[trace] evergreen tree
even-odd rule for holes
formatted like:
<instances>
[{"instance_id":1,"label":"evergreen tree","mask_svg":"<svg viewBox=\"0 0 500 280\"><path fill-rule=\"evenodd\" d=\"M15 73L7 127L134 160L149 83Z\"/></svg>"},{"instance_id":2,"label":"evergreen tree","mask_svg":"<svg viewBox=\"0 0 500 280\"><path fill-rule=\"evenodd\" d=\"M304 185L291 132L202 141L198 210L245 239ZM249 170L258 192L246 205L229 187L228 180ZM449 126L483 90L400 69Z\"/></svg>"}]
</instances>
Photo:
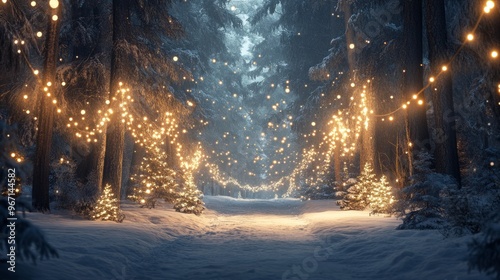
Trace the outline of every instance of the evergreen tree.
<instances>
[{"instance_id":1,"label":"evergreen tree","mask_svg":"<svg viewBox=\"0 0 500 280\"><path fill-rule=\"evenodd\" d=\"M472 242L468 244L469 250L469 268L477 269L482 272L484 272L489 275L494 275L495 279L500 279L500 212L497 211L491 218L488 223L484 232L474 238Z\"/></svg>"},{"instance_id":2,"label":"evergreen tree","mask_svg":"<svg viewBox=\"0 0 500 280\"><path fill-rule=\"evenodd\" d=\"M398 198L398 209L399 215L403 217L403 222L397 229L438 229L442 228L447 224L444 206L445 194L450 190L456 189L456 184L451 176L436 173L432 168L432 156L427 153L420 153L415 156L414 169L415 167L415 174L411 179L411 184L403 188Z\"/></svg>"},{"instance_id":3,"label":"evergreen tree","mask_svg":"<svg viewBox=\"0 0 500 280\"><path fill-rule=\"evenodd\" d=\"M71 154L76 163L75 178L83 185L88 186L87 190L95 196L102 191L102 181L106 139L105 126L100 124L103 115L99 114L109 96L109 83L111 44L111 34L112 27L109 15L111 0L86 0L78 2L68 2L65 12L68 16L61 28L61 36L60 40L62 63L58 68L58 79L64 81L65 85L62 89L64 95L62 99L67 101L63 109L63 115L80 116L82 111L85 110L84 121L86 126L97 130L90 138L75 136L89 131L79 131L75 132L72 128L62 129L63 134L72 150ZM61 127L67 127L65 122Z\"/></svg>"},{"instance_id":4,"label":"evergreen tree","mask_svg":"<svg viewBox=\"0 0 500 280\"><path fill-rule=\"evenodd\" d=\"M369 204L372 211L371 214L385 213L388 214L392 212L395 199L392 193L392 187L387 180L387 176L383 175L378 182L375 183L372 188L369 197Z\"/></svg>"},{"instance_id":5,"label":"evergreen tree","mask_svg":"<svg viewBox=\"0 0 500 280\"><path fill-rule=\"evenodd\" d=\"M141 207L154 208L158 199L162 199L168 202L173 203L178 196L179 188L176 177L177 177L176 172L169 166L166 153L160 152L158 148L155 150L149 150L147 154L143 157L143 160L140 164L137 173L133 173L131 180L133 189L132 190L132 194L127 197L142 204Z\"/></svg>"},{"instance_id":6,"label":"evergreen tree","mask_svg":"<svg viewBox=\"0 0 500 280\"><path fill-rule=\"evenodd\" d=\"M357 182L347 190L347 194L345 196L342 200L337 202L342 210L363 210L370 205L370 196L373 189L377 185L376 176L370 163L366 163L361 174L357 178Z\"/></svg>"},{"instance_id":7,"label":"evergreen tree","mask_svg":"<svg viewBox=\"0 0 500 280\"><path fill-rule=\"evenodd\" d=\"M445 10L445 0L425 0L427 37L428 39L430 67L432 75L436 75L440 72L440 77L432 87L437 88L437 92L433 92L432 97L434 121L435 121L435 131L434 135L435 153L434 158L437 172L449 175L455 178L460 187L460 170L457 146L457 139L455 118L448 118L455 114L453 96L453 88L452 75L451 71L442 71L442 67L448 63L450 56L450 47L448 43L447 22Z\"/></svg>"},{"instance_id":8,"label":"evergreen tree","mask_svg":"<svg viewBox=\"0 0 500 280\"><path fill-rule=\"evenodd\" d=\"M201 198L203 194L197 189L195 185L187 182L184 182L178 194L174 204L174 209L179 212L187 213L191 213L197 215L201 215L205 209L204 204Z\"/></svg>"},{"instance_id":9,"label":"evergreen tree","mask_svg":"<svg viewBox=\"0 0 500 280\"><path fill-rule=\"evenodd\" d=\"M360 112L360 102L366 104L366 108L376 114L393 110L406 100L401 96L400 83L403 71L394 71L401 66L402 57L401 45L398 39L401 32L400 23L400 11L399 2L363 1L339 1L330 15L343 20L343 25L336 24L337 30L345 31L332 37L328 56L324 57L321 62L309 69L309 78L321 84L309 96L301 111L301 118L306 119L315 118L317 123L326 123L330 121L332 116L332 111L360 115L367 119L368 125L362 130L358 130L356 141L348 142L357 146L354 154L359 155L360 165L356 164L361 170L366 162L372 162L375 172L392 172L394 164L398 160L393 147L393 143L397 143L403 133L401 129L394 129L396 121L390 123ZM352 163L352 159L340 156L344 152L336 145L330 162L336 178L341 178L341 167L344 162ZM391 79L382 78L383 73L391 73ZM349 128L353 131L359 124L355 125L351 124ZM364 94L364 101L360 101L360 94Z\"/></svg>"},{"instance_id":10,"label":"evergreen tree","mask_svg":"<svg viewBox=\"0 0 500 280\"><path fill-rule=\"evenodd\" d=\"M8 219L16 218L15 232L16 248L15 255L21 259L30 261L36 264L37 258L46 259L59 256L56 249L48 243L42 230L25 218L25 214L23 209L23 216L10 210L9 200L1 196L0 201L0 251L9 253L11 246L8 238L12 229L7 225L9 224ZM21 200L16 200L16 209L22 208L27 209L32 208Z\"/></svg>"},{"instance_id":11,"label":"evergreen tree","mask_svg":"<svg viewBox=\"0 0 500 280\"><path fill-rule=\"evenodd\" d=\"M130 11L131 1L127 0L123 1L113 0L112 8L113 28L113 36L112 43L113 45L111 58L110 83L110 100L115 100L121 103L124 98L122 90L122 83L127 80L127 58L126 46L128 42L131 23L131 16ZM107 128L105 157L104 160L103 185L111 186L119 199L121 196L123 158L125 142L125 125L121 120L122 118L120 114L114 114L111 118L110 122Z\"/></svg>"},{"instance_id":12,"label":"evergreen tree","mask_svg":"<svg viewBox=\"0 0 500 280\"><path fill-rule=\"evenodd\" d=\"M43 90L41 96L38 127L36 140L37 142L34 163L33 186L32 205L35 210L42 212L50 212L49 189L50 157L51 157L52 139L54 126L55 110L53 103L54 98L58 96L59 92L58 85L56 78L56 72L59 42L59 32L60 28L62 3L58 1L50 1L51 11L48 21L45 44L42 86Z\"/></svg>"},{"instance_id":13,"label":"evergreen tree","mask_svg":"<svg viewBox=\"0 0 500 280\"><path fill-rule=\"evenodd\" d=\"M403 96L410 100L417 98L423 103L421 106L410 106L405 115L405 121L406 125L408 142L411 143L408 154L409 172L411 177L414 171L412 166L414 153L425 152L430 148L430 143L426 112L428 106L423 106L425 98L424 94L421 90L423 87L423 69L422 65L423 59L423 11L422 0L403 1L403 43L405 52L403 68L405 69L404 74L404 86L405 92Z\"/></svg>"},{"instance_id":14,"label":"evergreen tree","mask_svg":"<svg viewBox=\"0 0 500 280\"><path fill-rule=\"evenodd\" d=\"M113 48L111 59L110 100L114 102L113 111L123 111L121 105L126 99L123 92L129 90L134 98L139 98L143 101L128 109L138 115L140 120L144 118L153 120L158 119L163 112L174 111L179 119L187 120L190 118L182 118L181 111L191 111L180 105L179 99L183 101L188 101L183 91L174 91L171 85L193 80L191 74L180 66L170 55L171 49L170 41L181 37L184 33L182 28L178 21L169 14L172 1L138 1L132 0L120 1L114 0L113 5ZM121 195L126 126L122 118L122 114L111 114L106 136L106 153L104 161L104 171L103 184L110 184L119 198Z\"/></svg>"},{"instance_id":15,"label":"evergreen tree","mask_svg":"<svg viewBox=\"0 0 500 280\"><path fill-rule=\"evenodd\" d=\"M106 185L104 188L102 193L90 214L90 218L93 220L111 221L122 222L125 217L119 208L119 202L116 196L112 191L111 185Z\"/></svg>"}]
</instances>

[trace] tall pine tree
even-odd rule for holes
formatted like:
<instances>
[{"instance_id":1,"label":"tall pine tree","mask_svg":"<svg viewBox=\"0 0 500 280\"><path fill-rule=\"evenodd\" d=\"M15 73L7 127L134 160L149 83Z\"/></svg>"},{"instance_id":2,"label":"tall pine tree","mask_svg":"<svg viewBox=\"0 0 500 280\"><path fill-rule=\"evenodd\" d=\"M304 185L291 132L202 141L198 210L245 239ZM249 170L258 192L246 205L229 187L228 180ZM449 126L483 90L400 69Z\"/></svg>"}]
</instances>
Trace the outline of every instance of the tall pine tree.
<instances>
[{"instance_id":1,"label":"tall pine tree","mask_svg":"<svg viewBox=\"0 0 500 280\"><path fill-rule=\"evenodd\" d=\"M34 164L32 204L33 208L39 211L44 212L50 211L49 190L50 159L51 153L55 108L53 102L59 93L58 84L56 80L56 73L58 50L59 29L60 29L62 3L58 1L50 1L51 11L48 21L45 45L44 54L43 76L41 81L43 90L41 96L37 137L37 143Z\"/></svg>"}]
</instances>

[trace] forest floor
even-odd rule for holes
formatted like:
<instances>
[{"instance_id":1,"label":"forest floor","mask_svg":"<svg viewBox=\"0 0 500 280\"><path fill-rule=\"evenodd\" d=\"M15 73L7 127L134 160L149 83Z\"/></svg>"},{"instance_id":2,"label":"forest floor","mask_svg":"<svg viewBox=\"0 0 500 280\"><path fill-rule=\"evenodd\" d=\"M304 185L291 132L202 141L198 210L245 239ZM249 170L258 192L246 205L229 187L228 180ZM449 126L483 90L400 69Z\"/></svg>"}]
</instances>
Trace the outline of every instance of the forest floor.
<instances>
[{"instance_id":1,"label":"forest floor","mask_svg":"<svg viewBox=\"0 0 500 280\"><path fill-rule=\"evenodd\" d=\"M489 279L475 271L468 273L467 264L467 243L471 237L451 238L445 239L438 231L395 230L400 221L392 217L371 216L365 211L340 211L333 201L303 201L292 199L252 200L205 196L204 200L208 209L200 216L177 213L167 204L162 204L155 209L143 209L132 203L124 202L122 206L127 219L122 223L87 221L63 211L55 211L51 214L28 213L28 218L43 229L49 242L57 248L60 258L40 261L36 265L21 263L16 267L17 273L7 273L5 264L0 265L0 279L46 280L157 279L180 280L229 279L234 280L315 279Z\"/></svg>"}]
</instances>

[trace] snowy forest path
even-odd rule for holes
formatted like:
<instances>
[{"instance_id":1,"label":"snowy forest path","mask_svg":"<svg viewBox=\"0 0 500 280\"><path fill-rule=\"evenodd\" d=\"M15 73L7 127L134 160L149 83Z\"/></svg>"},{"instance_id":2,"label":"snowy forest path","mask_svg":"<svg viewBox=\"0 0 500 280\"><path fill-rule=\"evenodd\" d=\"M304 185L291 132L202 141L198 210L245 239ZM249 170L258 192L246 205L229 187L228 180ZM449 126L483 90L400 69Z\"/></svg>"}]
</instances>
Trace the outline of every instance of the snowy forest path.
<instances>
[{"instance_id":1,"label":"snowy forest path","mask_svg":"<svg viewBox=\"0 0 500 280\"><path fill-rule=\"evenodd\" d=\"M200 216L176 213L171 204L159 203L155 209L140 208L136 203L122 201L122 208L127 217L123 223L98 222L79 219L65 212L50 214L30 213L28 217L43 229L48 239L58 250L60 258L42 261L38 266L20 262L17 274L4 278L0 271L0 279L37 280L70 280L74 279L109 280L243 280L310 279L314 280L351 279L489 279L475 272L468 275L465 256L470 236L444 239L438 231L395 230L401 220L380 216L370 216L368 211L341 211L334 200L304 201L289 199L264 200L206 196L204 200L207 206L207 211Z\"/></svg>"},{"instance_id":2,"label":"snowy forest path","mask_svg":"<svg viewBox=\"0 0 500 280\"><path fill-rule=\"evenodd\" d=\"M172 242L165 242L154 248L149 256L142 261L148 266L140 265L147 276L153 279L161 277L165 279L281 279L282 275L294 264L300 264L307 255L313 255L315 248L320 242L308 229L308 222L300 216L302 212L302 202L298 200L292 200L284 202L280 200L270 204L268 200L251 200L227 201L221 204L217 198L205 197L205 201L209 210L202 216L209 221L201 232L191 235L179 236ZM170 267L175 269L158 270L158 267ZM179 270L184 273L179 276ZM140 277L135 279L149 279ZM150 272L147 267L151 267Z\"/></svg>"}]
</instances>

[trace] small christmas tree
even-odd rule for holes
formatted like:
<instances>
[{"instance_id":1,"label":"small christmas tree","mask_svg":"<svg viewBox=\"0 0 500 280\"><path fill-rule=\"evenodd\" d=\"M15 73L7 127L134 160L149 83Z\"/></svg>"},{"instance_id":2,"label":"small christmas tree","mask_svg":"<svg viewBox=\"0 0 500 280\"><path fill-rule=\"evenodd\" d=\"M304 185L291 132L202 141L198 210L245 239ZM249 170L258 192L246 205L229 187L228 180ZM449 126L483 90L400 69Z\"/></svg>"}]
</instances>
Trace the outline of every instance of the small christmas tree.
<instances>
[{"instance_id":1,"label":"small christmas tree","mask_svg":"<svg viewBox=\"0 0 500 280\"><path fill-rule=\"evenodd\" d=\"M104 189L96 204L91 212L90 217L93 220L114 221L118 222L122 222L124 218L124 214L122 214L119 208L119 203L114 193L113 193L109 184L107 184Z\"/></svg>"},{"instance_id":2,"label":"small christmas tree","mask_svg":"<svg viewBox=\"0 0 500 280\"><path fill-rule=\"evenodd\" d=\"M371 214L384 213L392 213L392 208L394 201L394 197L392 193L392 188L389 184L385 175L380 178L380 181L374 184L371 190L371 194L369 196L369 205L372 210Z\"/></svg>"},{"instance_id":3,"label":"small christmas tree","mask_svg":"<svg viewBox=\"0 0 500 280\"><path fill-rule=\"evenodd\" d=\"M337 202L342 210L364 210L369 204L369 195L371 192L371 190L376 183L375 174L373 173L373 169L370 163L366 163L361 174L357 178L357 182L348 189L346 196L342 200Z\"/></svg>"},{"instance_id":4,"label":"small christmas tree","mask_svg":"<svg viewBox=\"0 0 500 280\"><path fill-rule=\"evenodd\" d=\"M201 215L204 210L205 210L204 203L201 198L203 194L194 186L196 185L186 182L183 186L183 190L179 194L175 201L174 205L174 209L179 212L188 213L192 213L197 215Z\"/></svg>"},{"instance_id":5,"label":"small christmas tree","mask_svg":"<svg viewBox=\"0 0 500 280\"><path fill-rule=\"evenodd\" d=\"M141 207L154 208L158 199L162 199L171 203L175 200L178 191L177 176L176 172L169 167L166 154L157 149L149 152L148 156L144 157L137 174L133 174L131 180L133 184L132 194L128 196L128 198L141 203Z\"/></svg>"}]
</instances>

